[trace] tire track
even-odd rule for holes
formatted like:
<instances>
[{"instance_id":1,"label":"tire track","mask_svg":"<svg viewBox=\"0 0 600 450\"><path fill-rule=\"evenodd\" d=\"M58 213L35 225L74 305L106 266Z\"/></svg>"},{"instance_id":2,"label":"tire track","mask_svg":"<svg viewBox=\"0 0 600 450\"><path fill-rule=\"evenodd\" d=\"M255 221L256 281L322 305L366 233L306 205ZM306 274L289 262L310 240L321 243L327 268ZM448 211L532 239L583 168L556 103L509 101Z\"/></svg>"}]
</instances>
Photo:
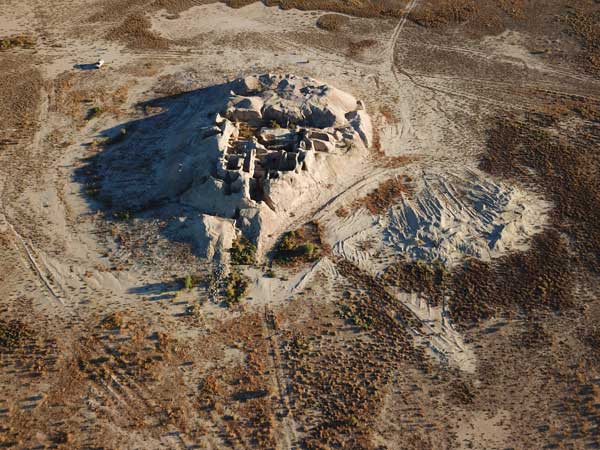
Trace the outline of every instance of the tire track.
<instances>
[{"instance_id":1,"label":"tire track","mask_svg":"<svg viewBox=\"0 0 600 450\"><path fill-rule=\"evenodd\" d=\"M64 306L64 296L60 295L47 277L43 272L51 273L47 267L41 267L34 255L34 252L38 253L32 243L28 243L26 239L18 232L9 220L6 211L5 206L10 198L10 193L7 188L7 180L3 180L2 192L0 200L0 213L6 225L11 231L15 239L15 246L20 256L25 255L25 265L29 267L53 300ZM29 145L24 145L30 149L37 149L42 148L42 141L46 131L44 124L49 122L48 118L49 112L49 96L53 94L52 92L48 93L45 89L41 89L40 98L44 99L40 106L37 120L40 125ZM13 157L18 160L24 156L22 155L17 156L17 152L22 149L15 148ZM22 178L16 174L11 174L14 179Z\"/></svg>"},{"instance_id":2,"label":"tire track","mask_svg":"<svg viewBox=\"0 0 600 450\"><path fill-rule=\"evenodd\" d=\"M290 450L299 448L298 433L296 427L296 423L291 410L288 389L284 380L284 376L282 370L281 358L279 350L279 342L277 336L277 326L273 311L265 305L263 323L264 331L269 342L269 361L274 373L273 382L277 390L279 399L279 416L284 429L287 440L287 446Z\"/></svg>"}]
</instances>

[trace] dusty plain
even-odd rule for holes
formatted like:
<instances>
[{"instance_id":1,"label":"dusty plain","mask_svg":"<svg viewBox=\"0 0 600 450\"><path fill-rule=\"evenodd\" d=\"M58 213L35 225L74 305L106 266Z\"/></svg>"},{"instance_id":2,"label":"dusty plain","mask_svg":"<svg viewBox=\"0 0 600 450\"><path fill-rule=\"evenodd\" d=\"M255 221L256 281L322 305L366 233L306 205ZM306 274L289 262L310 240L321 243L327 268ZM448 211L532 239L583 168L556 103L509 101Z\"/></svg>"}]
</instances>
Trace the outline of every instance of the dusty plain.
<instances>
[{"instance_id":1,"label":"dusty plain","mask_svg":"<svg viewBox=\"0 0 600 450\"><path fill-rule=\"evenodd\" d=\"M0 449L368 449L372 450L509 449L600 449L600 3L596 0L227 0L0 0ZM206 89L242 77L268 73L309 76L361 98L374 124L374 140L365 159L317 181L309 201L283 215L257 247L240 237L224 264L202 257L193 242L176 227L194 212L168 200L136 209L106 198L99 161L116 170L127 192L141 192L159 153L168 152L178 133L193 129L197 100Z\"/></svg>"}]
</instances>

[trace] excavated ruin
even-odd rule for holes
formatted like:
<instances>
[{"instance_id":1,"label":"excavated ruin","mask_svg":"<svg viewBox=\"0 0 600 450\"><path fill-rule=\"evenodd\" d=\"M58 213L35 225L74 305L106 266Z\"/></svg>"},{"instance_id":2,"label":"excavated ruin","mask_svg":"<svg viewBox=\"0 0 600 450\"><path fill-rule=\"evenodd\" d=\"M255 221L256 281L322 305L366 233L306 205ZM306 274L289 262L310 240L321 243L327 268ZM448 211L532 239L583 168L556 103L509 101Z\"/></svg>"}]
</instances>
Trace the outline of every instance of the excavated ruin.
<instances>
[{"instance_id":1,"label":"excavated ruin","mask_svg":"<svg viewBox=\"0 0 600 450\"><path fill-rule=\"evenodd\" d=\"M176 232L194 241L201 254L211 258L218 247L227 248L232 239L241 233L261 247L263 235L272 235L284 230L290 218L316 207L323 190L334 180L338 182L348 170L363 158L372 141L372 125L363 103L350 94L308 77L269 74L239 79L202 94L188 96L184 108L174 105L169 113L162 114L143 126L144 139L156 145L158 149L144 155L145 167L137 169L141 164L139 158L130 160L126 182L113 175L123 164L122 158L131 158L131 149L111 158L118 161L113 170L105 172L103 193L108 193L114 205L116 196L121 204L154 205L166 200L180 205L184 211ZM134 185L129 181L140 172L145 173ZM135 142L136 136L128 136L128 142Z\"/></svg>"}]
</instances>

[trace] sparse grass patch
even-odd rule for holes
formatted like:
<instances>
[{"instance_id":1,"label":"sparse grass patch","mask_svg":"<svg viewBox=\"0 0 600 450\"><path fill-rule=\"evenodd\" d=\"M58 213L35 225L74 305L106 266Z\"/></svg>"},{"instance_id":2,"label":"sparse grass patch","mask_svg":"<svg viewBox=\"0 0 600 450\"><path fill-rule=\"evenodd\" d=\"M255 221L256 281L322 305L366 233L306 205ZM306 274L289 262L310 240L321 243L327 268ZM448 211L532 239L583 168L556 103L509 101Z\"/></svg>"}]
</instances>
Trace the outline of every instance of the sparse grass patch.
<instances>
[{"instance_id":1,"label":"sparse grass patch","mask_svg":"<svg viewBox=\"0 0 600 450\"><path fill-rule=\"evenodd\" d=\"M125 327L125 314L121 311L110 314L103 319L100 324L102 328L107 329L113 330L117 329L121 329Z\"/></svg>"},{"instance_id":2,"label":"sparse grass patch","mask_svg":"<svg viewBox=\"0 0 600 450\"><path fill-rule=\"evenodd\" d=\"M21 134L29 134L33 136L32 130L37 127L36 120L38 108L41 100L41 95L44 82L40 71L30 62L24 63L24 58L11 54L3 54L0 60L0 65L7 70L2 70L2 78L0 82L0 116L2 120L0 133L2 138L17 137ZM16 131L8 131L13 128Z\"/></svg>"},{"instance_id":3,"label":"sparse grass patch","mask_svg":"<svg viewBox=\"0 0 600 450\"><path fill-rule=\"evenodd\" d=\"M127 129L125 128L121 128L117 134L110 138L109 138L105 141L105 145L108 146L120 143L124 141L127 136Z\"/></svg>"},{"instance_id":4,"label":"sparse grass patch","mask_svg":"<svg viewBox=\"0 0 600 450\"><path fill-rule=\"evenodd\" d=\"M84 187L84 191L86 195L93 199L97 199L100 194L100 189L99 176L94 175L89 179L87 180Z\"/></svg>"},{"instance_id":5,"label":"sparse grass patch","mask_svg":"<svg viewBox=\"0 0 600 450\"><path fill-rule=\"evenodd\" d=\"M188 291L190 291L194 286L193 280L191 275L187 274L184 278L184 288Z\"/></svg>"},{"instance_id":6,"label":"sparse grass patch","mask_svg":"<svg viewBox=\"0 0 600 450\"><path fill-rule=\"evenodd\" d=\"M514 343L516 347L533 348L546 347L550 345L552 341L552 337L546 330L541 320L535 318L531 318L523 323L524 328Z\"/></svg>"},{"instance_id":7,"label":"sparse grass patch","mask_svg":"<svg viewBox=\"0 0 600 450\"><path fill-rule=\"evenodd\" d=\"M126 221L124 222L131 220L132 216L131 211L127 210L122 210L124 211L118 211L113 214L114 218L117 220L122 221Z\"/></svg>"},{"instance_id":8,"label":"sparse grass patch","mask_svg":"<svg viewBox=\"0 0 600 450\"><path fill-rule=\"evenodd\" d=\"M203 318L202 314L201 305L198 301L187 307L186 310L187 315L193 318L196 322L200 322Z\"/></svg>"},{"instance_id":9,"label":"sparse grass patch","mask_svg":"<svg viewBox=\"0 0 600 450\"><path fill-rule=\"evenodd\" d=\"M450 397L458 404L468 405L473 403L475 397L474 388L471 384L459 379L452 381L448 387Z\"/></svg>"},{"instance_id":10,"label":"sparse grass patch","mask_svg":"<svg viewBox=\"0 0 600 450\"><path fill-rule=\"evenodd\" d=\"M178 283L181 288L189 291L198 286L205 281L205 278L198 275L191 274L187 274L179 279Z\"/></svg>"}]
</instances>

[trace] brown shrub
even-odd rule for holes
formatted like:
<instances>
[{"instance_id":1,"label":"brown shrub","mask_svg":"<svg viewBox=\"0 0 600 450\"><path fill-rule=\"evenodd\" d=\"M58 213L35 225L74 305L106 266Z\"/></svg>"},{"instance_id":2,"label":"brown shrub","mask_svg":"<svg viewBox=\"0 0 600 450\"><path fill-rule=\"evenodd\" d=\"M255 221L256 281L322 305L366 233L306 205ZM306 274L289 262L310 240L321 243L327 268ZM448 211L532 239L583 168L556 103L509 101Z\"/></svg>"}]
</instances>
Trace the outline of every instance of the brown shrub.
<instances>
[{"instance_id":1,"label":"brown shrub","mask_svg":"<svg viewBox=\"0 0 600 450\"><path fill-rule=\"evenodd\" d=\"M377 43L377 41L373 39L365 39L363 40L350 42L348 46L348 55L351 57L355 57L365 50L375 46Z\"/></svg>"},{"instance_id":2,"label":"brown shrub","mask_svg":"<svg viewBox=\"0 0 600 450\"><path fill-rule=\"evenodd\" d=\"M5 67L0 84L0 117L2 124L0 131L0 138L4 137L8 138L10 134L14 134L9 130L19 128L20 132L24 132L34 124L41 99L41 90L43 86L43 80L40 72L28 64L24 64L19 60L8 55L0 58L0 67Z\"/></svg>"},{"instance_id":3,"label":"brown shrub","mask_svg":"<svg viewBox=\"0 0 600 450\"><path fill-rule=\"evenodd\" d=\"M388 124L394 124L399 122L398 118L393 111L389 106L381 106L379 110L381 114L385 119Z\"/></svg>"},{"instance_id":4,"label":"brown shrub","mask_svg":"<svg viewBox=\"0 0 600 450\"><path fill-rule=\"evenodd\" d=\"M340 206L335 212L338 217L343 218L348 217L350 213L349 213L348 209L343 206Z\"/></svg>"},{"instance_id":5,"label":"brown shrub","mask_svg":"<svg viewBox=\"0 0 600 450\"><path fill-rule=\"evenodd\" d=\"M493 175L519 179L526 183L539 185L554 202L553 221L556 228L568 234L578 259L582 265L600 273L600 192L600 181L597 171L600 155L591 149L598 145L599 137L592 133L578 138L573 137L571 143L566 139L559 139L543 129L529 122L508 119L502 119L488 134L488 150L481 161L481 167Z\"/></svg>"},{"instance_id":6,"label":"brown shrub","mask_svg":"<svg viewBox=\"0 0 600 450\"><path fill-rule=\"evenodd\" d=\"M428 27L439 27L454 24L460 24L473 18L478 14L479 10L476 0L436 0L424 3L412 11L409 16L412 20L420 25Z\"/></svg>"},{"instance_id":7,"label":"brown shrub","mask_svg":"<svg viewBox=\"0 0 600 450\"><path fill-rule=\"evenodd\" d=\"M588 13L578 9L571 12L560 20L569 26L569 32L577 39L585 51L584 66L591 72L595 74L600 74L600 10Z\"/></svg>"},{"instance_id":8,"label":"brown shrub","mask_svg":"<svg viewBox=\"0 0 600 450\"><path fill-rule=\"evenodd\" d=\"M13 349L24 344L26 342L31 339L34 334L32 329L21 321L17 320L5 321L0 319L0 348Z\"/></svg>"},{"instance_id":9,"label":"brown shrub","mask_svg":"<svg viewBox=\"0 0 600 450\"><path fill-rule=\"evenodd\" d=\"M127 85L121 86L114 90L107 82L102 86L98 86L99 80L94 84L90 83L90 79L83 72L66 72L53 79L54 94L50 107L50 111L58 111L69 116L80 124L87 120L105 113L109 113L119 117L128 98L129 90Z\"/></svg>"},{"instance_id":10,"label":"brown shrub","mask_svg":"<svg viewBox=\"0 0 600 450\"><path fill-rule=\"evenodd\" d=\"M359 207L363 206L375 215L383 213L399 199L405 194L410 193L410 189L406 185L412 181L409 177L395 177L381 183L375 190L364 197L355 201L353 205L355 207Z\"/></svg>"},{"instance_id":11,"label":"brown shrub","mask_svg":"<svg viewBox=\"0 0 600 450\"><path fill-rule=\"evenodd\" d=\"M513 312L527 312L543 309L560 311L574 306L573 290L575 283L571 265L567 257L568 252L566 242L559 233L553 230L548 230L534 238L531 247L527 252L512 254L491 263L473 259L468 261L454 273L450 288L452 293L449 305L451 317L461 325L471 324L490 317L495 311L499 310L509 314Z\"/></svg>"},{"instance_id":12,"label":"brown shrub","mask_svg":"<svg viewBox=\"0 0 600 450\"><path fill-rule=\"evenodd\" d=\"M338 31L344 27L349 23L349 18L345 16L337 14L323 14L317 21L317 27L321 28L321 29L333 32Z\"/></svg>"},{"instance_id":13,"label":"brown shrub","mask_svg":"<svg viewBox=\"0 0 600 450\"><path fill-rule=\"evenodd\" d=\"M433 305L437 305L441 303L443 293L449 289L451 277L449 272L440 262L436 261L432 263L424 263L420 261L405 261L389 266L381 277L382 281L389 285L395 286L407 292L418 292L424 295L429 303Z\"/></svg>"},{"instance_id":14,"label":"brown shrub","mask_svg":"<svg viewBox=\"0 0 600 450\"><path fill-rule=\"evenodd\" d=\"M30 35L14 35L16 36L11 36L0 38L0 51L7 50L18 47L27 49L35 47L36 43L36 39Z\"/></svg>"},{"instance_id":15,"label":"brown shrub","mask_svg":"<svg viewBox=\"0 0 600 450\"><path fill-rule=\"evenodd\" d=\"M146 16L138 14L132 14L127 17L120 25L110 30L106 37L111 40L116 40L126 44L129 48L138 49L169 49L169 40L157 35L150 30L151 26L151 22Z\"/></svg>"},{"instance_id":16,"label":"brown shrub","mask_svg":"<svg viewBox=\"0 0 600 450\"><path fill-rule=\"evenodd\" d=\"M516 347L533 348L542 348L546 347L552 343L552 337L546 330L539 318L530 318L523 323L524 329L518 336L514 343Z\"/></svg>"}]
</instances>

